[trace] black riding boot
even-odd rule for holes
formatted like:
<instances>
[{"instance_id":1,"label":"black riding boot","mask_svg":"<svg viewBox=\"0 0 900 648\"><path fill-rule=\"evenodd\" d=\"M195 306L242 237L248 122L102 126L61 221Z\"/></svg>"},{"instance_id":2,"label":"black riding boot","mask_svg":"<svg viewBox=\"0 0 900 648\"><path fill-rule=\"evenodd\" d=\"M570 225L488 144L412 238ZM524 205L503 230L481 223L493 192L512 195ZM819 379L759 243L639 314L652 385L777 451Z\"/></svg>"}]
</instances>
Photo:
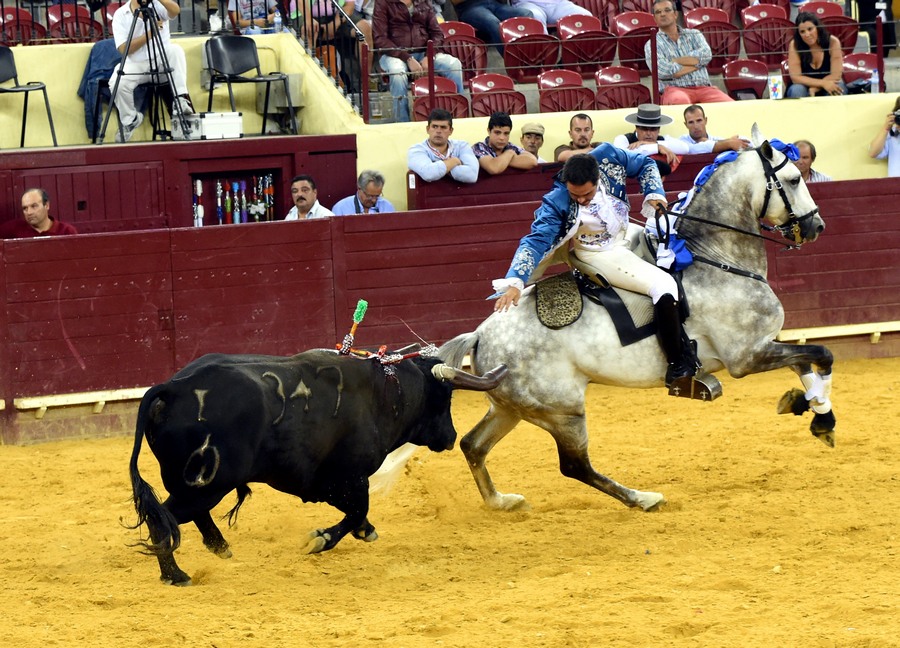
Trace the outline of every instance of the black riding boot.
<instances>
[{"instance_id":1,"label":"black riding boot","mask_svg":"<svg viewBox=\"0 0 900 648\"><path fill-rule=\"evenodd\" d=\"M683 329L678 304L672 296L667 294L661 297L654 307L654 313L657 326L657 337L664 352L668 363L665 381L667 389L678 378L695 376L697 366L692 353L686 352L685 343L688 339Z\"/></svg>"}]
</instances>

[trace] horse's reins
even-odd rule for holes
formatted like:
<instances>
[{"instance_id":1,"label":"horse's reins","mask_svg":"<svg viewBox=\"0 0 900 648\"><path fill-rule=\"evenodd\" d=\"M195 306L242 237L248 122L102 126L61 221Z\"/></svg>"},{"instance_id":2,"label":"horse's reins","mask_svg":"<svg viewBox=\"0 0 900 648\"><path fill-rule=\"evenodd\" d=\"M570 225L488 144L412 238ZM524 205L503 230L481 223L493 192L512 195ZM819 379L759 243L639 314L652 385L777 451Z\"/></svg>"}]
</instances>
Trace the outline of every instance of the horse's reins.
<instances>
[{"instance_id":1,"label":"horse's reins","mask_svg":"<svg viewBox=\"0 0 900 648\"><path fill-rule=\"evenodd\" d=\"M657 231L663 232L658 223L663 214L677 216L675 217L734 231L745 236L759 238L767 242L782 246L786 250L799 249L803 241L801 230L801 223L819 213L817 207L802 216L797 217L781 182L776 173L790 161L787 157L774 168L757 147L756 151L760 158L766 178L766 192L764 202L759 214L760 228L769 231L777 231L786 239L793 240L794 244L787 244L755 232L746 230L727 224L659 207L656 211ZM767 211L771 193L774 189L778 190L790 217L783 225L771 226L761 222ZM766 278L756 273L739 268L692 253L694 260L716 267L727 272L750 278L767 283ZM664 245L668 244L668 227L660 242Z\"/></svg>"}]
</instances>

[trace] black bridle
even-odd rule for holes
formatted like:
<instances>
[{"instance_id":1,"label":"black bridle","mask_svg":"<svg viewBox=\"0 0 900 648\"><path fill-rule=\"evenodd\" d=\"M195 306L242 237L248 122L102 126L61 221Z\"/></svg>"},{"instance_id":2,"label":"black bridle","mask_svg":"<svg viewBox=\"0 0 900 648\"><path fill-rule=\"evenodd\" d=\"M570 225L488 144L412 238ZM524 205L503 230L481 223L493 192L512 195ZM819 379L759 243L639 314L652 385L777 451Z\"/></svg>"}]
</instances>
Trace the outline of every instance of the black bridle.
<instances>
[{"instance_id":1,"label":"black bridle","mask_svg":"<svg viewBox=\"0 0 900 648\"><path fill-rule=\"evenodd\" d=\"M757 147L757 152L761 161L766 180L766 191L763 205L757 218L760 228L767 231L778 231L784 239L793 240L791 245L756 232L747 230L727 224L663 208L657 208L657 231L662 232L658 222L665 214L733 231L746 236L758 238L770 243L781 246L786 250L799 249L803 242L802 223L814 217L819 211L817 207L805 214L797 216L794 211L783 185L776 174L791 160L786 156L775 168ZM768 225L762 222L766 215L771 194L776 188L790 217L785 223L775 226ZM727 272L750 278L767 283L765 277L753 272L709 259L692 253L694 260L716 267ZM668 245L668 227L660 243Z\"/></svg>"}]
</instances>

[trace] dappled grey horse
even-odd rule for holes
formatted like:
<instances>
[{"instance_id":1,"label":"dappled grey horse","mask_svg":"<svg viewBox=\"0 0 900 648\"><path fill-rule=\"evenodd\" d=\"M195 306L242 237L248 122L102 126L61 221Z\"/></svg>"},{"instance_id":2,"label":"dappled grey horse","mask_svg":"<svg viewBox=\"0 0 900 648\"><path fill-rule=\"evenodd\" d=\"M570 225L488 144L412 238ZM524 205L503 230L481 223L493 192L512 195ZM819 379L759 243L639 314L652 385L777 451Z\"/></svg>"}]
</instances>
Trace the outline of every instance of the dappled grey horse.
<instances>
[{"instance_id":1,"label":"dappled grey horse","mask_svg":"<svg viewBox=\"0 0 900 648\"><path fill-rule=\"evenodd\" d=\"M784 310L766 279L767 261L761 229L763 219L796 244L815 240L825 226L799 172L786 156L765 142L754 124L753 145L713 171L699 191L695 188L676 229L696 259L683 273L683 284L691 309L684 327L698 345L698 355L705 371L727 370L734 378L788 366L799 375L805 390L795 389L782 396L778 412L801 414L810 407L815 411L811 432L833 447L834 418L830 403L832 355L825 346L785 344L773 341L783 326ZM491 405L485 417L461 440L461 446L485 503L495 509L512 509L525 501L521 495L497 492L484 462L491 449L523 419L550 432L557 444L562 474L588 484L632 507L652 510L664 501L663 494L630 489L596 472L590 463L585 415L585 390L588 383L638 388L663 387L667 362L654 336L623 347L606 310L586 300L581 318L558 331L545 328L535 316L534 293L526 291L517 307L490 315L475 331L458 336L441 347L440 355L450 366L459 366L468 353L477 373L503 363L510 368L505 382L487 394Z\"/></svg>"}]
</instances>

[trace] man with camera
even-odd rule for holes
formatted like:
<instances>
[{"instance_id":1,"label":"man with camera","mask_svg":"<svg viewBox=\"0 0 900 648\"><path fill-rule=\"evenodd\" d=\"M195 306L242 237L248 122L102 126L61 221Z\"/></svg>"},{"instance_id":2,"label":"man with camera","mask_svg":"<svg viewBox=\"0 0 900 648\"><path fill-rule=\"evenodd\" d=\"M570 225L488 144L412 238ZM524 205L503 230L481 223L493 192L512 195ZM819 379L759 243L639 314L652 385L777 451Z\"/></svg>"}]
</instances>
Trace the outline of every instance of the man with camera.
<instances>
[{"instance_id":1,"label":"man with camera","mask_svg":"<svg viewBox=\"0 0 900 648\"><path fill-rule=\"evenodd\" d=\"M887 114L885 121L879 132L869 145L869 156L876 159L888 159L888 177L900 177L900 96L895 102L892 112Z\"/></svg>"},{"instance_id":2,"label":"man with camera","mask_svg":"<svg viewBox=\"0 0 900 648\"><path fill-rule=\"evenodd\" d=\"M180 5L175 0L130 0L115 12L112 22L112 28L115 44L123 59L113 72L110 81L110 88L116 88L117 76L119 81L115 94L115 103L122 126L122 141L129 141L134 131L143 122L143 114L135 108L134 91L140 84L165 80L166 64L170 66L175 96L174 101L178 102L183 114L189 115L194 113L189 97L186 82L186 58L182 48L170 42L169 22L180 14ZM125 47L133 24L134 30L127 53ZM151 20L155 21L157 29L150 25Z\"/></svg>"}]
</instances>

